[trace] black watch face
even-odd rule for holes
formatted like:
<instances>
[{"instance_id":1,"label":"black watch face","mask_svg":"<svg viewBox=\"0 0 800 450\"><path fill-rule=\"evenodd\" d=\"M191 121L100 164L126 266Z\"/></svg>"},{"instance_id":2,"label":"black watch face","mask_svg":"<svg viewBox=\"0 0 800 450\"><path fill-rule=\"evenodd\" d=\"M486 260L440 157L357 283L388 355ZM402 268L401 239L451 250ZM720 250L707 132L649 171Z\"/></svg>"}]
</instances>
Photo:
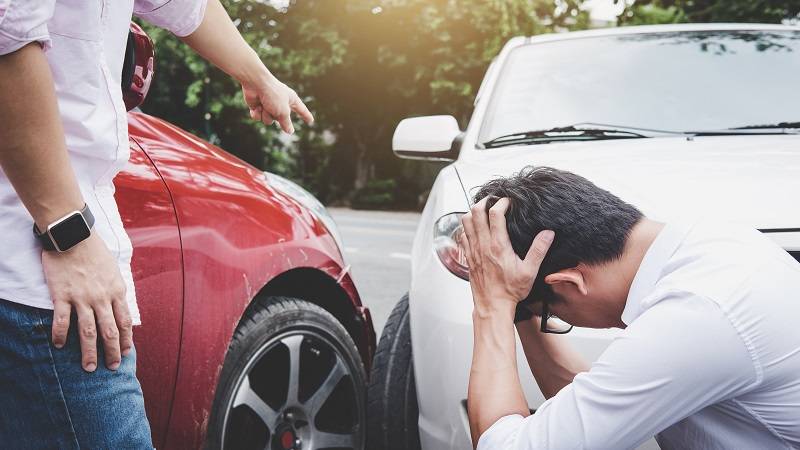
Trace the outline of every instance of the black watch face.
<instances>
[{"instance_id":1,"label":"black watch face","mask_svg":"<svg viewBox=\"0 0 800 450\"><path fill-rule=\"evenodd\" d=\"M91 232L84 219L80 214L74 214L50 229L50 234L57 245L60 251L65 251L89 237Z\"/></svg>"}]
</instances>

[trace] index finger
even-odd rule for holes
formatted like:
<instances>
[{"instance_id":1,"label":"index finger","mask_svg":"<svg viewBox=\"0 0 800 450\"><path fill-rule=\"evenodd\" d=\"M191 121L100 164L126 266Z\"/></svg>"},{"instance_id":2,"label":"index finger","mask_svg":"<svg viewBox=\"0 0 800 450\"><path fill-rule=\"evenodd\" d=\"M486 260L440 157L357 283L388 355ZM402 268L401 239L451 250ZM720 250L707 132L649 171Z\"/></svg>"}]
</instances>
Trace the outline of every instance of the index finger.
<instances>
[{"instance_id":1,"label":"index finger","mask_svg":"<svg viewBox=\"0 0 800 450\"><path fill-rule=\"evenodd\" d=\"M508 233L506 225L506 219L505 215L510 205L510 201L507 197L502 197L489 209L489 225L492 236L499 243L510 243L510 239Z\"/></svg>"},{"instance_id":2,"label":"index finger","mask_svg":"<svg viewBox=\"0 0 800 450\"><path fill-rule=\"evenodd\" d=\"M477 240L477 244L481 244L481 237L488 233L489 229L488 218L486 206L489 197L485 197L477 203L472 206L471 211L471 219L473 227Z\"/></svg>"},{"instance_id":3,"label":"index finger","mask_svg":"<svg viewBox=\"0 0 800 450\"><path fill-rule=\"evenodd\" d=\"M314 118L312 114L302 100L300 100L298 96L290 105L291 109L300 116L303 121L310 125L314 123Z\"/></svg>"},{"instance_id":4,"label":"index finger","mask_svg":"<svg viewBox=\"0 0 800 450\"><path fill-rule=\"evenodd\" d=\"M65 345L70 325L71 307L70 303L64 301L54 300L54 315L52 329L52 341L56 348L61 348Z\"/></svg>"}]
</instances>

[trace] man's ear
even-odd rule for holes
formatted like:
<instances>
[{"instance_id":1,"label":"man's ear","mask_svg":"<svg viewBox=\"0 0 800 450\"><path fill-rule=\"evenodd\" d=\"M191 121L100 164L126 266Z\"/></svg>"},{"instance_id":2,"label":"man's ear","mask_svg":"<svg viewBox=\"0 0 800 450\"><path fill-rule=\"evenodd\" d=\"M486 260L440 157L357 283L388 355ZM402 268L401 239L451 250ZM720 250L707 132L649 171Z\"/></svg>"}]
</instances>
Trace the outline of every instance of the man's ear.
<instances>
[{"instance_id":1,"label":"man's ear","mask_svg":"<svg viewBox=\"0 0 800 450\"><path fill-rule=\"evenodd\" d=\"M584 277L581 271L576 268L572 268L568 269L564 269L546 276L544 282L552 286L561 283L570 283L584 296L588 294L588 291Z\"/></svg>"}]
</instances>

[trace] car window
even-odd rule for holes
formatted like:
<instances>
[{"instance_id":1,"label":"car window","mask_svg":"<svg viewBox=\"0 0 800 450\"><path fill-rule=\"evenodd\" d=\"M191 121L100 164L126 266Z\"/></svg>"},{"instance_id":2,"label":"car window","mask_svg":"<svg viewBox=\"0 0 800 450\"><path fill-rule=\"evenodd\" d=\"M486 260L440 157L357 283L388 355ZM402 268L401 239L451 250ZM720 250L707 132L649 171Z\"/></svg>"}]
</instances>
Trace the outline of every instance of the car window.
<instances>
[{"instance_id":1,"label":"car window","mask_svg":"<svg viewBox=\"0 0 800 450\"><path fill-rule=\"evenodd\" d=\"M570 39L556 42L526 44L513 50L504 66L481 129L480 143L511 133L545 129L587 122L673 131L709 130L800 121L800 91L797 87L800 71L800 31L771 31L710 31L653 33Z\"/></svg>"}]
</instances>

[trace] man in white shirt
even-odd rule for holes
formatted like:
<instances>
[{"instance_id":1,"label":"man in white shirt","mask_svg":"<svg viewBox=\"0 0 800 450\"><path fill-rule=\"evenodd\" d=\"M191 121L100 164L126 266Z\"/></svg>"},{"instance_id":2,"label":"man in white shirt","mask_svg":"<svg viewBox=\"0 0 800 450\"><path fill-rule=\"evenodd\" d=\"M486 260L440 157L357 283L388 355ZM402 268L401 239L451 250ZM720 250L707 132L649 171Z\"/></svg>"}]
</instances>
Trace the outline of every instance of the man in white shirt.
<instances>
[{"instance_id":1,"label":"man in white shirt","mask_svg":"<svg viewBox=\"0 0 800 450\"><path fill-rule=\"evenodd\" d=\"M139 323L130 264L132 246L123 228L115 201L113 179L128 160L127 118L120 87L123 58L132 14L174 33L197 52L240 82L251 117L269 124L276 120L287 134L293 131L290 113L295 112L308 122L314 119L296 93L274 77L240 35L218 0L0 0L0 239L0 444L7 448L153 448L137 377L131 327Z\"/></svg>"},{"instance_id":2,"label":"man in white shirt","mask_svg":"<svg viewBox=\"0 0 800 450\"><path fill-rule=\"evenodd\" d=\"M800 265L786 252L755 230L706 222L661 224L644 217L637 209L578 175L550 168L527 168L514 177L495 180L483 186L476 196L477 203L463 219L474 306L474 350L468 396L470 424L474 442L479 449L634 448L655 435L662 449L745 449L800 448ZM595 328L619 327L625 329L590 367L555 334L571 329L565 324ZM516 365L514 322L532 372L547 401L531 416L521 388Z\"/></svg>"}]
</instances>

